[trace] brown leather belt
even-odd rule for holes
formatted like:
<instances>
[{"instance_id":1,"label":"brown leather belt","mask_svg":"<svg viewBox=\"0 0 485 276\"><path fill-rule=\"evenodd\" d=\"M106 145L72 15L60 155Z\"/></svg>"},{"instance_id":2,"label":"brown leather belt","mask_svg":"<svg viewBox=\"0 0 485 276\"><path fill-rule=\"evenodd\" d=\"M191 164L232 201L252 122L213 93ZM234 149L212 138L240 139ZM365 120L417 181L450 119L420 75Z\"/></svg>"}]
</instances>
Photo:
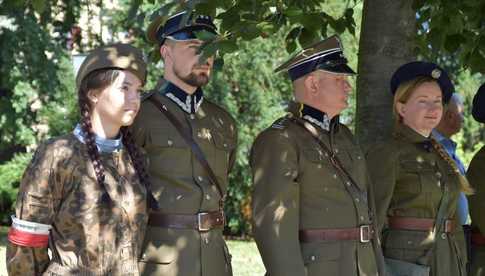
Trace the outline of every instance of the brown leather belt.
<instances>
[{"instance_id":1,"label":"brown leather belt","mask_svg":"<svg viewBox=\"0 0 485 276\"><path fill-rule=\"evenodd\" d=\"M201 212L194 215L174 214L151 213L149 216L148 225L153 226L165 228L188 229L193 229L201 232L205 232L215 228L220 228L224 226L224 211L214 211L212 212Z\"/></svg>"},{"instance_id":2,"label":"brown leather belt","mask_svg":"<svg viewBox=\"0 0 485 276\"><path fill-rule=\"evenodd\" d=\"M388 217L388 224L391 229L409 230L416 231L432 231L434 227L435 221L434 219L421 218L405 217ZM455 220L447 219L445 222L444 232L449 233L453 232L455 228Z\"/></svg>"},{"instance_id":3,"label":"brown leather belt","mask_svg":"<svg viewBox=\"0 0 485 276\"><path fill-rule=\"evenodd\" d=\"M485 246L485 236L480 234L481 233L472 233L471 240L472 238L472 244L476 246Z\"/></svg>"},{"instance_id":4,"label":"brown leather belt","mask_svg":"<svg viewBox=\"0 0 485 276\"><path fill-rule=\"evenodd\" d=\"M328 229L308 229L299 231L299 238L300 242L330 241L341 240L352 240L359 241L363 243L370 242L374 234L374 230L372 225L363 225L357 228L350 228Z\"/></svg>"}]
</instances>

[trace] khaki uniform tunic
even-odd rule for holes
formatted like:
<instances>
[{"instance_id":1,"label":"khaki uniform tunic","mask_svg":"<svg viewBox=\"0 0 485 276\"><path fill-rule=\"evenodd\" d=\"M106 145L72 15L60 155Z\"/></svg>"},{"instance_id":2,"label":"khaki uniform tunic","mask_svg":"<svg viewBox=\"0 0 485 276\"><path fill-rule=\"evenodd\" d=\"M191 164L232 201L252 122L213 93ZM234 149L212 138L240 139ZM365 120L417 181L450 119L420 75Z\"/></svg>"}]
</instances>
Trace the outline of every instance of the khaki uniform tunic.
<instances>
[{"instance_id":1,"label":"khaki uniform tunic","mask_svg":"<svg viewBox=\"0 0 485 276\"><path fill-rule=\"evenodd\" d=\"M146 189L140 182L126 149L110 153L101 153L101 161L105 169L105 185L112 200L118 203L116 207L101 200L104 193L103 189L97 182L93 167L88 155L86 145L82 144L72 133L49 141L38 148L29 166L25 172L20 186L16 206L16 217L23 220L50 225L49 247L53 258L49 260L47 248L32 248L19 246L9 243L7 250L7 267L10 275L135 275L139 275L137 267L137 258L145 230L147 219Z\"/></svg>"},{"instance_id":2,"label":"khaki uniform tunic","mask_svg":"<svg viewBox=\"0 0 485 276\"><path fill-rule=\"evenodd\" d=\"M322 149L309 132L292 120L291 116L300 116L295 103L290 106L291 115L281 118L258 136L252 147L251 162L254 183L253 200L254 236L268 275L275 276L303 276L338 275L347 276L354 275L377 276L376 256L371 242L366 243L350 240L322 241L304 243L299 241L299 230L330 228L353 228L370 223L367 193L353 199L344 186L351 184L342 180ZM369 184L365 159L349 128L334 121L336 130L334 130L333 149L345 168L363 191L367 191ZM318 134L329 147L330 132L314 124Z\"/></svg>"},{"instance_id":3,"label":"khaki uniform tunic","mask_svg":"<svg viewBox=\"0 0 485 276\"><path fill-rule=\"evenodd\" d=\"M159 213L194 215L201 212L219 211L220 194L210 182L205 170L200 164L188 145L171 123L152 102L147 99L142 102L141 109L132 127L138 145L144 148L149 159L149 171L151 175L152 191L160 206ZM201 232L191 229L183 229L163 228L149 225L147 231L140 263L140 269L143 275L213 276L232 275L230 256L223 238L222 229L217 228L207 232ZM228 184L228 174L234 162L237 137L235 122L231 116L224 110L206 99L203 100L195 113L190 114L182 109L177 103L165 96L172 89L179 89L170 84L150 97L157 97L180 122L192 133L192 137L200 147L225 192Z\"/></svg>"},{"instance_id":4,"label":"khaki uniform tunic","mask_svg":"<svg viewBox=\"0 0 485 276\"><path fill-rule=\"evenodd\" d=\"M472 222L473 232L480 232L482 236L485 236L485 158L485 147L482 147L472 160L467 173L468 180L475 190L475 194L469 197L470 211ZM485 276L485 246L472 246L471 273L472 276Z\"/></svg>"},{"instance_id":5,"label":"khaki uniform tunic","mask_svg":"<svg viewBox=\"0 0 485 276\"><path fill-rule=\"evenodd\" d=\"M450 234L439 232L433 237L428 231L412 231L389 229L387 225L387 217L392 216L435 219L443 192L441 188L446 187L449 191L449 203L446 210L446 219L454 219L460 188L459 179L449 164L441 158L431 144L429 140L401 123L396 129L393 139L376 145L369 151L367 158L369 168L375 188L378 221L382 229L384 255L389 258L427 265L431 267L431 275L440 276L456 276L465 275L466 252L462 227L457 222L455 232ZM431 258L426 261L422 259L428 251L432 250Z\"/></svg>"}]
</instances>

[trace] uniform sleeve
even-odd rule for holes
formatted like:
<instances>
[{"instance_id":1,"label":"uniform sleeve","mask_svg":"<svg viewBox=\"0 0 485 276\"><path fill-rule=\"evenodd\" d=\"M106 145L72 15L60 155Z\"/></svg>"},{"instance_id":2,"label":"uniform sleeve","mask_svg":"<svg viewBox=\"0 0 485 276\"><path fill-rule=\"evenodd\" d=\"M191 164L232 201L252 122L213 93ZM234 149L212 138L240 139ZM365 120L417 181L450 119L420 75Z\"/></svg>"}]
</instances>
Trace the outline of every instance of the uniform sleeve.
<instances>
[{"instance_id":1,"label":"uniform sleeve","mask_svg":"<svg viewBox=\"0 0 485 276\"><path fill-rule=\"evenodd\" d=\"M33 159L24 173L20 186L16 202L15 217L21 220L40 224L51 225L54 214L54 208L56 199L54 186L57 179L55 175L54 154L52 147L44 146L40 146L34 155ZM49 263L49 259L46 246L38 247L34 247L22 246L14 243L13 238L9 237L9 242L7 246L7 268L9 275L41 275ZM9 230L12 232L14 227Z\"/></svg>"},{"instance_id":2,"label":"uniform sleeve","mask_svg":"<svg viewBox=\"0 0 485 276\"><path fill-rule=\"evenodd\" d=\"M231 152L229 157L229 161L228 172L229 174L231 172L234 166L236 160L238 145L238 129L236 125L236 122L231 117L231 126L230 126L232 134L232 138L234 142L235 147L234 148Z\"/></svg>"},{"instance_id":3,"label":"uniform sleeve","mask_svg":"<svg viewBox=\"0 0 485 276\"><path fill-rule=\"evenodd\" d=\"M467 172L467 177L471 185L475 190L475 194L470 196L469 197L469 206L472 223L475 227L478 227L483 236L485 233L485 216L483 212L485 209L485 183L483 175L483 171L485 170L485 147L483 147L474 157L471 162L469 168Z\"/></svg>"},{"instance_id":4,"label":"uniform sleeve","mask_svg":"<svg viewBox=\"0 0 485 276\"><path fill-rule=\"evenodd\" d=\"M128 127L129 130L133 136L133 138L135 142L140 148L144 148L146 144L147 140L147 135L145 127L143 127L143 119L145 116L145 112L144 108L146 108L146 103L142 103L142 105L138 115L136 116L135 120L132 125Z\"/></svg>"},{"instance_id":5,"label":"uniform sleeve","mask_svg":"<svg viewBox=\"0 0 485 276\"><path fill-rule=\"evenodd\" d=\"M296 147L283 131L275 130L270 130L262 133L255 142L252 149L251 162L254 186L252 197L254 226L254 236L268 274L282 276L306 275L298 237L299 229L299 185L297 181L298 163L298 156Z\"/></svg>"},{"instance_id":6,"label":"uniform sleeve","mask_svg":"<svg viewBox=\"0 0 485 276\"><path fill-rule=\"evenodd\" d=\"M383 226L387 223L387 212L393 195L396 182L396 178L398 173L397 155L392 145L388 145L372 147L367 153L366 159L367 161L367 165L371 181L370 185L373 185L373 189L377 216L377 222L380 230L382 231Z\"/></svg>"}]
</instances>

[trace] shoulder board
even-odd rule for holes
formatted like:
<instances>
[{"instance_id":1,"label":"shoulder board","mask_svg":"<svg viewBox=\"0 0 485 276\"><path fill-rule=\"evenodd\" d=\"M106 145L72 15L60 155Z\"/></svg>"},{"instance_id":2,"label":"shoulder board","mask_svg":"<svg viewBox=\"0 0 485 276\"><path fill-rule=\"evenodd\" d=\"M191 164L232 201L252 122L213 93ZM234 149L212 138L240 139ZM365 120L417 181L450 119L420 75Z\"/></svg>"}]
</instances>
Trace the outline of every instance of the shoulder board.
<instances>
[{"instance_id":1,"label":"shoulder board","mask_svg":"<svg viewBox=\"0 0 485 276\"><path fill-rule=\"evenodd\" d=\"M141 96L141 100L142 102L144 101L153 95L156 91L155 90L151 90L147 92L142 94Z\"/></svg>"},{"instance_id":2,"label":"shoulder board","mask_svg":"<svg viewBox=\"0 0 485 276\"><path fill-rule=\"evenodd\" d=\"M272 129L284 129L288 126L291 121L291 119L287 116L280 118L274 122L271 126Z\"/></svg>"}]
</instances>

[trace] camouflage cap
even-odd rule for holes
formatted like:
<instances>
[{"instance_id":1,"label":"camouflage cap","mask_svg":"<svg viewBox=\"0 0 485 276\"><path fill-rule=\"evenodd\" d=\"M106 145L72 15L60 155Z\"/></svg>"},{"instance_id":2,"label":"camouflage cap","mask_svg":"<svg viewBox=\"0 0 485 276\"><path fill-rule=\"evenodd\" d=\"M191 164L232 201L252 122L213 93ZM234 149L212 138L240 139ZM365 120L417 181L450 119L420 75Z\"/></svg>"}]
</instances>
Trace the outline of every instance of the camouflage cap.
<instances>
[{"instance_id":1,"label":"camouflage cap","mask_svg":"<svg viewBox=\"0 0 485 276\"><path fill-rule=\"evenodd\" d=\"M140 79L144 84L146 80L146 65L141 50L128 44L117 43L117 44L108 45L97 48L90 52L81 65L77 74L76 81L77 88L79 88L82 81L87 75L96 70L103 69L118 69L130 71Z\"/></svg>"},{"instance_id":2,"label":"camouflage cap","mask_svg":"<svg viewBox=\"0 0 485 276\"><path fill-rule=\"evenodd\" d=\"M288 71L291 79L295 80L315 70L322 70L333 73L347 75L354 75L355 73L347 64L348 62L343 53L343 50L339 39L337 36L333 36L307 47L302 50L280 66L274 70L275 72L284 71Z\"/></svg>"}]
</instances>

